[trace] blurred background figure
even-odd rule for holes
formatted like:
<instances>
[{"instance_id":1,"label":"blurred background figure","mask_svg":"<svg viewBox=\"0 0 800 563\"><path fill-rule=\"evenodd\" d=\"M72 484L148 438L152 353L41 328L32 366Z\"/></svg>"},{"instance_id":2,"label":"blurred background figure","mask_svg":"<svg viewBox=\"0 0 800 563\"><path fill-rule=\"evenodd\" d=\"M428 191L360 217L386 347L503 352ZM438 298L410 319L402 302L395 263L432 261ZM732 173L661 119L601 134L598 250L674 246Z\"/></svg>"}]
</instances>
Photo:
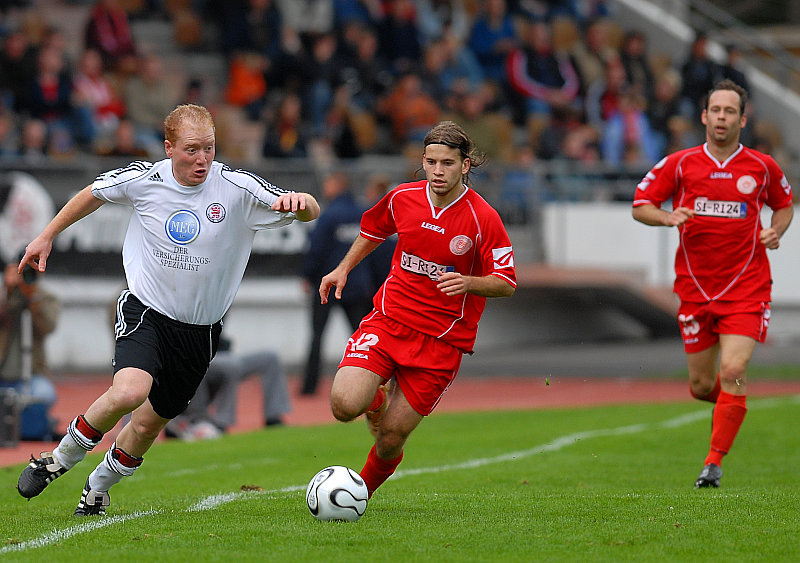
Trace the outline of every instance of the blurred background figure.
<instances>
[{"instance_id":1,"label":"blurred background figure","mask_svg":"<svg viewBox=\"0 0 800 563\"><path fill-rule=\"evenodd\" d=\"M372 308L372 297L380 280L376 283L368 263L362 263L349 274L347 286L340 300L333 300L327 305L322 305L317 290L322 277L337 266L348 250L352 241L359 232L361 216L365 209L357 201L351 190L350 177L344 172L337 171L329 174L323 180L322 195L326 204L310 236L310 246L305 258L302 274L311 303L312 338L310 344L301 394L312 395L316 393L321 369L321 355L323 334L333 307L338 306L343 310L354 331L361 320Z\"/></svg>"},{"instance_id":2,"label":"blurred background figure","mask_svg":"<svg viewBox=\"0 0 800 563\"><path fill-rule=\"evenodd\" d=\"M19 427L21 440L42 441L56 441L62 436L55 429L58 421L49 417L49 412L56 399L56 390L48 375L48 367L45 346L45 337L55 329L59 317L61 305L56 296L40 287L38 279L39 274L27 266L21 276L17 271L18 259L4 266L4 283L5 289L0 307L0 387L15 389L20 401L21 415Z\"/></svg>"},{"instance_id":3,"label":"blurred background figure","mask_svg":"<svg viewBox=\"0 0 800 563\"><path fill-rule=\"evenodd\" d=\"M283 416L291 410L287 381L283 366L276 352L267 350L245 354L233 354L231 341L223 335L220 338L219 349L194 397L186 410L167 424L165 430L167 437L175 437L186 440L214 439L224 434L236 423L237 394L240 383L250 376L256 376L260 379L263 396L263 425L268 426L283 425Z\"/></svg>"}]
</instances>

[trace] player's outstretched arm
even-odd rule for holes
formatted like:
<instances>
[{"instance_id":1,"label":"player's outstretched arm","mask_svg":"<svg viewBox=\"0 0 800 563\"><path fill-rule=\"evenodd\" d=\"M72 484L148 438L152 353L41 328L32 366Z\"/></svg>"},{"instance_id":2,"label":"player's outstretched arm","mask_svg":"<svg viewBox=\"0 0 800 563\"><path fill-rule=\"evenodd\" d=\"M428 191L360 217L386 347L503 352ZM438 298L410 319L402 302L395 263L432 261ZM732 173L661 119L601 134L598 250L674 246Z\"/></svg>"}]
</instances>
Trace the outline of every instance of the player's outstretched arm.
<instances>
[{"instance_id":1,"label":"player's outstretched arm","mask_svg":"<svg viewBox=\"0 0 800 563\"><path fill-rule=\"evenodd\" d=\"M457 272L446 272L441 274L438 281L437 288L443 293L449 296L454 296L469 293L484 297L510 297L515 291L515 287L499 277L494 275L480 276L469 276L461 274Z\"/></svg>"},{"instance_id":2,"label":"player's outstretched arm","mask_svg":"<svg viewBox=\"0 0 800 563\"><path fill-rule=\"evenodd\" d=\"M40 272L44 272L46 268L46 263L52 248L53 241L58 234L74 223L93 212L103 205L104 201L96 198L92 193L90 184L70 199L45 228L26 248L25 253L18 267L19 274L23 271L25 264L29 265Z\"/></svg>"},{"instance_id":3,"label":"player's outstretched arm","mask_svg":"<svg viewBox=\"0 0 800 563\"><path fill-rule=\"evenodd\" d=\"M302 192L289 192L281 195L271 207L274 211L287 212L294 212L296 217L299 221L306 222L316 219L320 213L320 208L318 203L312 195Z\"/></svg>"},{"instance_id":4,"label":"player's outstretched arm","mask_svg":"<svg viewBox=\"0 0 800 563\"><path fill-rule=\"evenodd\" d=\"M340 299L350 271L381 243L372 241L360 235L358 235L345 256L336 268L331 272L322 278L319 289L320 296L322 304L326 304L328 300L330 289L335 286L335 298Z\"/></svg>"},{"instance_id":5,"label":"player's outstretched arm","mask_svg":"<svg viewBox=\"0 0 800 563\"><path fill-rule=\"evenodd\" d=\"M652 204L644 204L633 208L632 214L634 219L644 224L652 226L666 226L670 227L682 225L695 215L694 210L684 207L679 207L670 212L660 208Z\"/></svg>"}]
</instances>

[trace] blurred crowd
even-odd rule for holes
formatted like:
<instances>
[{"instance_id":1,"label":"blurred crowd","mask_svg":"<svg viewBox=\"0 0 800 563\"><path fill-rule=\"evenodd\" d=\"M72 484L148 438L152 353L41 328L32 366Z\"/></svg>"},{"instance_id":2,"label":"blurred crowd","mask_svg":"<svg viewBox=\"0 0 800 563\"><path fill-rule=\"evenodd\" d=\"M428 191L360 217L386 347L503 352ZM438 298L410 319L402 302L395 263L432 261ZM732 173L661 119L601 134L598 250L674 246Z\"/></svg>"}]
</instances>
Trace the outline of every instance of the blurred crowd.
<instances>
[{"instance_id":1,"label":"blurred crowd","mask_svg":"<svg viewBox=\"0 0 800 563\"><path fill-rule=\"evenodd\" d=\"M4 3L0 25L0 158L15 157L33 161L86 154L160 158L163 154L162 118L179 102L203 103L214 112L219 128L244 127L253 132L257 157L314 157L321 154L346 159L368 154L416 154L424 132L441 119L456 119L492 160L516 165L537 158L615 165L649 165L668 153L703 141L698 117L703 96L718 79L731 78L748 88L735 45L728 46L725 63L711 61L707 37L699 33L685 58L652 50L643 32L621 26L604 0L131 0L71 1L87 8L79 57L71 57L62 28L42 15L40 3L18 0ZM225 58L225 71L215 91L201 75L189 75L179 89L174 89L160 49L142 49L131 27L138 18L170 21L178 47L185 52L215 52ZM752 117L742 141L769 154L779 150L780 136L775 126ZM220 138L220 159L228 147Z\"/></svg>"}]
</instances>

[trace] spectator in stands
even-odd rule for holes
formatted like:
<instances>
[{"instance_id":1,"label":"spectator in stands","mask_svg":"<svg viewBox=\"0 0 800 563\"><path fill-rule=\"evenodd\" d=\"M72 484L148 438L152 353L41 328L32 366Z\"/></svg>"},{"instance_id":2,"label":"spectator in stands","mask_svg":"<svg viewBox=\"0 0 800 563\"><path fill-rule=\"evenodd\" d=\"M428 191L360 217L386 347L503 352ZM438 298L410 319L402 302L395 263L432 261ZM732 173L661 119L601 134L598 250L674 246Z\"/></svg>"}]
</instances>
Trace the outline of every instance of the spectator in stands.
<instances>
[{"instance_id":1,"label":"spectator in stands","mask_svg":"<svg viewBox=\"0 0 800 563\"><path fill-rule=\"evenodd\" d=\"M20 275L17 271L17 264L12 262L4 267L4 297L0 303L0 386L14 388L21 397L24 405L21 413L20 436L23 440L52 441L62 438L55 427L58 421L50 417L50 410L56 399L56 390L48 375L45 339L56 328L61 306L57 297L40 286L38 273L29 267ZM26 311L30 313L30 326L23 319ZM29 367L25 368L27 359L31 361ZM25 358L27 353L31 353L30 358ZM25 351L30 344L30 352Z\"/></svg>"},{"instance_id":2,"label":"spectator in stands","mask_svg":"<svg viewBox=\"0 0 800 563\"><path fill-rule=\"evenodd\" d=\"M646 102L644 96L634 88L629 85L620 92L617 108L604 123L601 139L601 151L604 161L612 166L631 165L656 162L664 155L665 148L659 136L654 134L645 113Z\"/></svg>"},{"instance_id":3,"label":"spectator in stands","mask_svg":"<svg viewBox=\"0 0 800 563\"><path fill-rule=\"evenodd\" d=\"M138 141L153 155L157 155L163 152L164 133L163 128L163 116L169 114L176 105L177 98L164 72L162 60L155 53L141 56L139 62L139 72L125 82L124 93L124 99L127 110L127 116L136 128Z\"/></svg>"},{"instance_id":4,"label":"spectator in stands","mask_svg":"<svg viewBox=\"0 0 800 563\"><path fill-rule=\"evenodd\" d=\"M102 139L106 139L112 135L120 120L125 114L126 110L124 102L104 73L102 59L100 53L93 49L87 49L81 55L77 72L74 79L74 98L76 103L84 108L90 116L92 127L91 141L96 141L98 136Z\"/></svg>"},{"instance_id":5,"label":"spectator in stands","mask_svg":"<svg viewBox=\"0 0 800 563\"><path fill-rule=\"evenodd\" d=\"M97 50L102 56L105 69L127 75L136 70L136 49L127 14L119 4L119 0L100 0L92 7L85 31L85 47Z\"/></svg>"},{"instance_id":6,"label":"spectator in stands","mask_svg":"<svg viewBox=\"0 0 800 563\"><path fill-rule=\"evenodd\" d=\"M695 121L699 120L704 99L714 85L717 72L716 65L707 54L708 42L707 34L699 31L692 43L689 55L681 67L683 110L685 116Z\"/></svg>"},{"instance_id":7,"label":"spectator in stands","mask_svg":"<svg viewBox=\"0 0 800 563\"><path fill-rule=\"evenodd\" d=\"M294 29L302 38L307 38L322 34L333 32L334 12L332 0L277 0L277 4L282 16L284 27Z\"/></svg>"},{"instance_id":8,"label":"spectator in stands","mask_svg":"<svg viewBox=\"0 0 800 563\"><path fill-rule=\"evenodd\" d=\"M149 151L138 140L135 127L129 119L121 119L114 130L110 140L104 140L96 145L96 154L103 156L116 156L133 157L137 159L147 159L150 155Z\"/></svg>"},{"instance_id":9,"label":"spectator in stands","mask_svg":"<svg viewBox=\"0 0 800 563\"><path fill-rule=\"evenodd\" d=\"M477 146L486 147L485 153L488 159L496 163L510 162L512 155L512 145L510 135L512 127L510 120L500 114L489 111L489 103L491 96L490 87L483 85L476 88L468 90L458 95L456 111L452 115L448 115L443 118L457 122Z\"/></svg>"},{"instance_id":10,"label":"spectator in stands","mask_svg":"<svg viewBox=\"0 0 800 563\"><path fill-rule=\"evenodd\" d=\"M441 110L434 98L425 92L419 75L411 72L400 76L387 96L379 101L377 111L391 123L393 138L401 147L405 147L409 144L422 141L427 131L438 122Z\"/></svg>"},{"instance_id":11,"label":"spectator in stands","mask_svg":"<svg viewBox=\"0 0 800 563\"><path fill-rule=\"evenodd\" d=\"M498 84L504 84L506 80L505 64L509 54L518 44L512 16L508 13L506 0L486 0L481 6L481 10L476 18L468 39L468 46L475 55L482 67L486 78Z\"/></svg>"},{"instance_id":12,"label":"spectator in stands","mask_svg":"<svg viewBox=\"0 0 800 563\"><path fill-rule=\"evenodd\" d=\"M617 110L620 93L627 85L625 70L619 58L615 57L606 61L603 78L590 84L587 90L584 103L585 113L587 122L599 131L603 128L605 121Z\"/></svg>"},{"instance_id":13,"label":"spectator in stands","mask_svg":"<svg viewBox=\"0 0 800 563\"><path fill-rule=\"evenodd\" d=\"M552 108L576 103L580 88L580 79L570 58L567 53L554 51L549 23L528 20L524 24L522 35L522 47L511 52L508 61L508 76L511 88L521 97L524 112L532 141L536 140L549 119Z\"/></svg>"},{"instance_id":14,"label":"spectator in stands","mask_svg":"<svg viewBox=\"0 0 800 563\"><path fill-rule=\"evenodd\" d=\"M6 38L0 53L0 101L5 107L19 112L22 102L27 95L27 87L33 80L36 73L37 63L37 52L23 31L18 30L10 33Z\"/></svg>"},{"instance_id":15,"label":"spectator in stands","mask_svg":"<svg viewBox=\"0 0 800 563\"><path fill-rule=\"evenodd\" d=\"M720 79L729 79L743 87L748 93L748 99L752 100L753 96L746 76L743 70L740 69L741 57L741 52L736 44L731 43L725 46L726 54L726 61L720 67L718 71Z\"/></svg>"},{"instance_id":16,"label":"spectator in stands","mask_svg":"<svg viewBox=\"0 0 800 563\"><path fill-rule=\"evenodd\" d=\"M293 93L287 93L282 98L275 109L267 110L265 120L265 136L262 151L263 157L305 157L307 153L307 146L308 138L301 114L302 108L300 97Z\"/></svg>"},{"instance_id":17,"label":"spectator in stands","mask_svg":"<svg viewBox=\"0 0 800 563\"><path fill-rule=\"evenodd\" d=\"M268 86L265 76L271 60L256 51L239 51L234 54L229 62L227 83L225 89L224 96L226 103L242 109L247 118L254 122L260 119L262 110L267 98Z\"/></svg>"},{"instance_id":18,"label":"spectator in stands","mask_svg":"<svg viewBox=\"0 0 800 563\"><path fill-rule=\"evenodd\" d=\"M674 116L679 116L681 103L680 96L681 88L679 72L672 68L666 68L656 77L653 92L653 97L649 102L647 108L647 115L654 134L659 135L666 155L682 148L687 148L698 143L692 143L685 146L678 146L682 144L674 137L675 130L669 125Z\"/></svg>"},{"instance_id":19,"label":"spectator in stands","mask_svg":"<svg viewBox=\"0 0 800 563\"><path fill-rule=\"evenodd\" d=\"M345 55L340 72L340 80L348 86L353 103L362 111L371 113L377 103L377 99L385 93L392 84L393 77L389 69L389 64L383 59L378 50L378 41L375 31L371 28L359 23L352 22L347 25L341 46Z\"/></svg>"},{"instance_id":20,"label":"spectator in stands","mask_svg":"<svg viewBox=\"0 0 800 563\"><path fill-rule=\"evenodd\" d=\"M339 84L339 75L343 62L337 54L338 42L336 35L332 33L324 33L313 38L310 52L303 64L303 69L306 74L303 83L304 87L302 93L303 105L310 121L312 135L318 136L323 133L325 118L332 100L334 91Z\"/></svg>"},{"instance_id":21,"label":"spectator in stands","mask_svg":"<svg viewBox=\"0 0 800 563\"><path fill-rule=\"evenodd\" d=\"M349 273L347 287L341 299L326 305L321 304L316 290L323 276L339 263L348 250L353 238L359 231L361 216L365 209L357 201L351 190L351 179L345 172L335 171L324 178L322 185L322 195L328 206L322 211L310 238L310 245L305 257L302 273L305 289L311 299L311 325L312 331L301 394L312 395L316 393L321 371L322 338L332 309L338 306L343 310L354 331L363 317L372 309L372 298L382 280L375 279L367 260Z\"/></svg>"},{"instance_id":22,"label":"spectator in stands","mask_svg":"<svg viewBox=\"0 0 800 563\"><path fill-rule=\"evenodd\" d=\"M416 68L422 56L422 46L418 27L416 23L416 12L414 4L409 0L387 0L386 5L386 14L377 25L377 32L380 43L380 51L389 63L394 74L402 74Z\"/></svg>"},{"instance_id":23,"label":"spectator in stands","mask_svg":"<svg viewBox=\"0 0 800 563\"><path fill-rule=\"evenodd\" d=\"M220 27L220 45L223 53L229 56L238 51L247 51L256 52L270 59L275 59L279 55L281 48L281 30L283 23L281 13L274 0L241 0L234 2L212 2L215 23Z\"/></svg>"},{"instance_id":24,"label":"spectator in stands","mask_svg":"<svg viewBox=\"0 0 800 563\"><path fill-rule=\"evenodd\" d=\"M416 0L416 22L421 34L422 43L426 44L447 34L451 35L459 42L463 44L467 40L470 29L470 18L465 6L463 0Z\"/></svg>"},{"instance_id":25,"label":"spectator in stands","mask_svg":"<svg viewBox=\"0 0 800 563\"><path fill-rule=\"evenodd\" d=\"M383 13L382 0L333 0L334 12L334 19L335 27L341 28L352 22L358 22L363 25L372 25L382 17Z\"/></svg>"},{"instance_id":26,"label":"spectator in stands","mask_svg":"<svg viewBox=\"0 0 800 563\"><path fill-rule=\"evenodd\" d=\"M30 118L23 122L20 138L20 145L17 151L17 155L28 164L35 164L44 162L46 160L48 151L48 144L47 125L41 120Z\"/></svg>"},{"instance_id":27,"label":"spectator in stands","mask_svg":"<svg viewBox=\"0 0 800 563\"><path fill-rule=\"evenodd\" d=\"M655 80L653 70L647 57L646 38L640 30L631 30L626 33L623 41L620 58L625 71L627 83L635 87L648 101L653 99Z\"/></svg>"},{"instance_id":28,"label":"spectator in stands","mask_svg":"<svg viewBox=\"0 0 800 563\"><path fill-rule=\"evenodd\" d=\"M14 116L11 112L0 105L0 158L14 156L16 155L19 147L19 135L15 121Z\"/></svg>"},{"instance_id":29,"label":"spectator in stands","mask_svg":"<svg viewBox=\"0 0 800 563\"><path fill-rule=\"evenodd\" d=\"M603 18L590 22L584 30L582 40L576 41L570 51L581 79L581 85L584 92L592 84L603 77L606 65L609 60L616 58L618 54L614 48L609 45L608 22Z\"/></svg>"},{"instance_id":30,"label":"spectator in stands","mask_svg":"<svg viewBox=\"0 0 800 563\"><path fill-rule=\"evenodd\" d=\"M183 413L170 421L165 428L165 435L185 440L212 439L226 433L236 422L238 388L242 381L251 376L258 376L262 387L263 426L274 426L283 424L283 416L292 410L286 377L283 365L277 353L268 350L242 354L233 353L231 340L221 335L218 350L188 407Z\"/></svg>"}]
</instances>

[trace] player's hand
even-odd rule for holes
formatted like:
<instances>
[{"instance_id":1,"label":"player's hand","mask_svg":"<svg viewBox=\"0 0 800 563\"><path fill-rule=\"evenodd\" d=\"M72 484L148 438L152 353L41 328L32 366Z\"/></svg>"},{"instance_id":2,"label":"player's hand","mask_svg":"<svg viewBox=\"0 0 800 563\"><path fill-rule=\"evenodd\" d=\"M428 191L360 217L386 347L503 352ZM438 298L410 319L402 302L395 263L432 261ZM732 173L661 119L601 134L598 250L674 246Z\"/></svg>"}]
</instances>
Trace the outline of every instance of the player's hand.
<instances>
[{"instance_id":1,"label":"player's hand","mask_svg":"<svg viewBox=\"0 0 800 563\"><path fill-rule=\"evenodd\" d=\"M780 238L777 232L774 228L765 228L760 231L759 236L759 240L766 248L771 249L775 249L779 248L780 244Z\"/></svg>"},{"instance_id":2,"label":"player's hand","mask_svg":"<svg viewBox=\"0 0 800 563\"><path fill-rule=\"evenodd\" d=\"M686 207L678 207L669 214L667 218L667 226L679 226L687 222L691 218L695 216L695 212L691 209Z\"/></svg>"},{"instance_id":3,"label":"player's hand","mask_svg":"<svg viewBox=\"0 0 800 563\"><path fill-rule=\"evenodd\" d=\"M18 266L18 273L21 274L26 264L35 270L41 273L45 271L47 259L52 249L52 241L48 239L44 238L40 235L29 244L25 249L25 253Z\"/></svg>"},{"instance_id":4,"label":"player's hand","mask_svg":"<svg viewBox=\"0 0 800 563\"><path fill-rule=\"evenodd\" d=\"M443 293L449 296L457 296L468 292L468 285L467 278L458 272L443 272L438 279L437 288Z\"/></svg>"},{"instance_id":5,"label":"player's hand","mask_svg":"<svg viewBox=\"0 0 800 563\"><path fill-rule=\"evenodd\" d=\"M294 212L301 211L306 209L306 194L298 192L288 192L280 196L271 207L272 210L282 212Z\"/></svg>"},{"instance_id":6,"label":"player's hand","mask_svg":"<svg viewBox=\"0 0 800 563\"><path fill-rule=\"evenodd\" d=\"M334 285L336 288L334 295L336 299L340 300L342 296L342 292L347 282L347 274L341 271L337 268L322 278L319 289L321 304L327 304L330 290Z\"/></svg>"}]
</instances>

